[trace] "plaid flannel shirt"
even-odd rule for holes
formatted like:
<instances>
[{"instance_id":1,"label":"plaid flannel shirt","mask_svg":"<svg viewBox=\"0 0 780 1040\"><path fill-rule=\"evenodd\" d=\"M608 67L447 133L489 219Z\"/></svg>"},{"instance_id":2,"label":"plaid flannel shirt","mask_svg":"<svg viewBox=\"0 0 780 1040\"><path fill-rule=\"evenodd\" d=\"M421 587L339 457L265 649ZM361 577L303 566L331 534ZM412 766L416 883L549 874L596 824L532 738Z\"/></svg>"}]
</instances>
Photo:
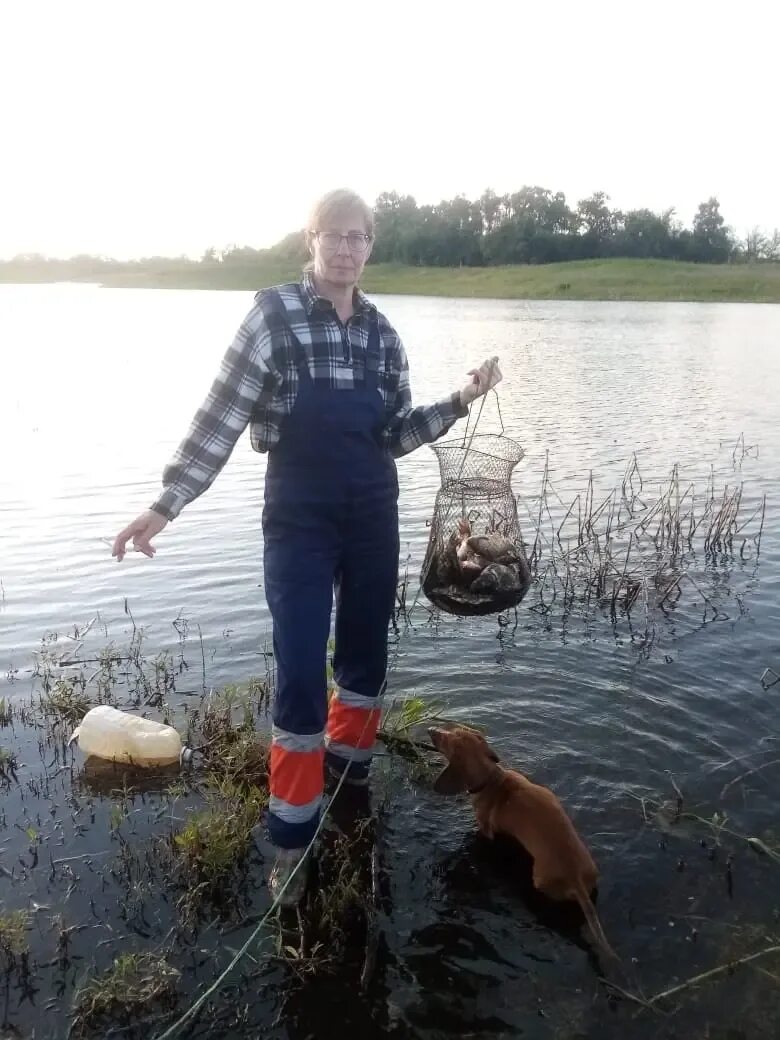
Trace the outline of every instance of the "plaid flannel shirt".
<instances>
[{"instance_id":1,"label":"plaid flannel shirt","mask_svg":"<svg viewBox=\"0 0 780 1040\"><path fill-rule=\"evenodd\" d=\"M196 413L187 434L163 472L163 491L150 507L170 520L209 487L228 459L240 435L249 425L251 446L258 452L267 452L278 442L281 423L293 408L297 392L298 376L291 336L279 323L267 294L261 290L222 360L220 370L203 404ZM408 362L401 340L389 322L358 289L355 301L355 314L345 324L340 321L331 302L318 295L311 274L305 273L301 282L276 287L286 310L286 321L305 350L312 379L338 389L350 389L363 381L368 336L373 320L378 322L380 337L378 385L385 404L387 421L382 434L388 450L396 459L442 436L466 411L457 392L432 405L412 407Z\"/></svg>"}]
</instances>

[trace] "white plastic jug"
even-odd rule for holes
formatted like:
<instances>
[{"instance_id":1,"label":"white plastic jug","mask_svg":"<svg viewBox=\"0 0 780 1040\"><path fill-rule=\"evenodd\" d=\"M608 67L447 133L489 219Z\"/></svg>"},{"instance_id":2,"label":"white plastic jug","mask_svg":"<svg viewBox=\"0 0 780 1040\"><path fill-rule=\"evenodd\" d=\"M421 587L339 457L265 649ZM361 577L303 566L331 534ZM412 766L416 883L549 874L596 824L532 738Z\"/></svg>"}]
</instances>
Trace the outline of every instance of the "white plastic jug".
<instances>
[{"instance_id":1,"label":"white plastic jug","mask_svg":"<svg viewBox=\"0 0 780 1040\"><path fill-rule=\"evenodd\" d=\"M178 732L170 726L123 712L108 705L99 705L89 711L71 736L71 741L77 740L80 749L86 754L109 760L129 763L141 767L161 766L180 762L182 758L182 743Z\"/></svg>"}]
</instances>

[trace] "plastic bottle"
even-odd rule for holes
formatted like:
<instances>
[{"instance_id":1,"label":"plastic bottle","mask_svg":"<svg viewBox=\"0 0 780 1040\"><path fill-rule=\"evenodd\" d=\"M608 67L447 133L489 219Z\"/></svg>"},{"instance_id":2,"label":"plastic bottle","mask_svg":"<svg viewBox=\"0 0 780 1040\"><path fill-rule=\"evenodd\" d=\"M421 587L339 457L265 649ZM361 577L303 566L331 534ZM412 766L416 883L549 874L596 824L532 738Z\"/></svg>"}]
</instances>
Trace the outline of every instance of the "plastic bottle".
<instances>
[{"instance_id":1,"label":"plastic bottle","mask_svg":"<svg viewBox=\"0 0 780 1040\"><path fill-rule=\"evenodd\" d=\"M108 705L99 705L89 711L71 736L71 741L77 740L80 749L86 754L109 760L128 763L140 767L162 766L181 762L186 753L182 748L182 741L177 731L170 726L123 712Z\"/></svg>"}]
</instances>

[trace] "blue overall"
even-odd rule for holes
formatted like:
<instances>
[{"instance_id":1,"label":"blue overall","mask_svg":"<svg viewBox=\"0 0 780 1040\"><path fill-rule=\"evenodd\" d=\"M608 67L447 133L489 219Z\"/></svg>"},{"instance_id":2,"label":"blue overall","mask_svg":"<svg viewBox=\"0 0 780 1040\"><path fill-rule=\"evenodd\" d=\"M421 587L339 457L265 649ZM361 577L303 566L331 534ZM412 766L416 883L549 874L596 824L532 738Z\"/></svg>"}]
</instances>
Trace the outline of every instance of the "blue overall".
<instances>
[{"instance_id":1,"label":"blue overall","mask_svg":"<svg viewBox=\"0 0 780 1040\"><path fill-rule=\"evenodd\" d=\"M263 515L265 592L273 623L276 692L273 710L274 738L281 748L301 753L321 751L328 717L326 663L334 590L336 597L334 676L338 695L360 706L375 705L386 674L388 627L395 604L399 555L398 486L395 462L380 438L386 419L384 402L378 390L379 330L373 319L362 374L356 372L355 389L336 389L312 380L304 348L293 335L299 384L294 407L281 426L279 442L269 453ZM311 840L319 819L321 789L306 806L292 806L274 796L272 751L272 797L267 820L271 841L281 848L302 848ZM345 769L349 748L330 746L325 756L337 770ZM367 775L370 757L370 751L354 758L350 776Z\"/></svg>"}]
</instances>

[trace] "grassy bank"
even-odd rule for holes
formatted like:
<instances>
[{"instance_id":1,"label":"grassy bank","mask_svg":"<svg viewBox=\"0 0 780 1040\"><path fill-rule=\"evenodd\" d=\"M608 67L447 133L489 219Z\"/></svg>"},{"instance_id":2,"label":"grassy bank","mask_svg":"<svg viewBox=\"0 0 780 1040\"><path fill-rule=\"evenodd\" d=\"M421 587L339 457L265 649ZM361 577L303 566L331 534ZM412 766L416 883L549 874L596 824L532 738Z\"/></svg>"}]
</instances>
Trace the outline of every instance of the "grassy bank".
<instances>
[{"instance_id":1,"label":"grassy bank","mask_svg":"<svg viewBox=\"0 0 780 1040\"><path fill-rule=\"evenodd\" d=\"M472 268L424 268L385 264L368 266L362 284L369 293L481 298L672 301L732 301L780 303L780 263L711 265L659 260L614 259L577 261L549 265ZM129 265L106 272L79 275L78 281L97 281L112 287L251 290L296 278L300 272L296 262L268 259L253 263L173 264L169 261L158 266L152 262L137 267ZM14 280L7 271L0 270L0 280ZM30 280L49 281L51 277L41 273Z\"/></svg>"},{"instance_id":2,"label":"grassy bank","mask_svg":"<svg viewBox=\"0 0 780 1040\"><path fill-rule=\"evenodd\" d=\"M447 269L380 266L367 270L364 281L367 291L481 298L603 300L780 302L780 264L752 265L707 265L656 260L615 259L578 261L550 265Z\"/></svg>"}]
</instances>

